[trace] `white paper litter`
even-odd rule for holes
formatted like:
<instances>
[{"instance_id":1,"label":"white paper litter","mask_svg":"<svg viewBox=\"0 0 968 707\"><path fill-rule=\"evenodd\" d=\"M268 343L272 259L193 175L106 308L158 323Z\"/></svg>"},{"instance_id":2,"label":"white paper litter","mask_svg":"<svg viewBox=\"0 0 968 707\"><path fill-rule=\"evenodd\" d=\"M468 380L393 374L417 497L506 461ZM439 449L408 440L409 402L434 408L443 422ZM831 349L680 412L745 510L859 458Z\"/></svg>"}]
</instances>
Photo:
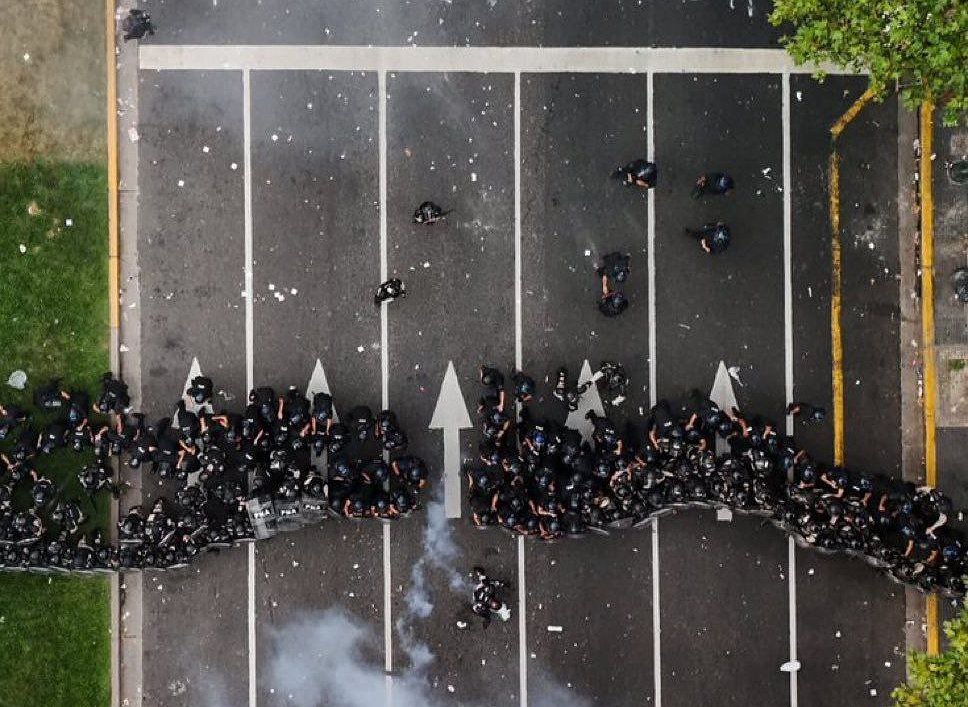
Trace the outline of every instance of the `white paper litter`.
<instances>
[{"instance_id":1,"label":"white paper litter","mask_svg":"<svg viewBox=\"0 0 968 707\"><path fill-rule=\"evenodd\" d=\"M8 378L7 384L11 387L18 390L22 390L26 387L27 379L27 375L25 371L19 369L12 372Z\"/></svg>"}]
</instances>

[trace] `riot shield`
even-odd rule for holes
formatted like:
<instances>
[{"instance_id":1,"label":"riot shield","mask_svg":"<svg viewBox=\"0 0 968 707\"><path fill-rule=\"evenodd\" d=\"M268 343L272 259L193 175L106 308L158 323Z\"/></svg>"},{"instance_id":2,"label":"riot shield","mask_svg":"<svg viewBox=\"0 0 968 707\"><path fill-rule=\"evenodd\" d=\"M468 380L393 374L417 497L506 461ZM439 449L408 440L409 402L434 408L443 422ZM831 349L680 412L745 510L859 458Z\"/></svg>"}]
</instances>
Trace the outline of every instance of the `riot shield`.
<instances>
[{"instance_id":1,"label":"riot shield","mask_svg":"<svg viewBox=\"0 0 968 707\"><path fill-rule=\"evenodd\" d=\"M247 500L246 507L248 518L256 539L267 539L277 534L278 530L278 517L270 496L260 496Z\"/></svg>"},{"instance_id":2,"label":"riot shield","mask_svg":"<svg viewBox=\"0 0 968 707\"><path fill-rule=\"evenodd\" d=\"M278 530L284 532L289 532L301 529L303 525L303 520L301 512L300 503L299 499L287 500L279 499L274 502Z\"/></svg>"}]
</instances>

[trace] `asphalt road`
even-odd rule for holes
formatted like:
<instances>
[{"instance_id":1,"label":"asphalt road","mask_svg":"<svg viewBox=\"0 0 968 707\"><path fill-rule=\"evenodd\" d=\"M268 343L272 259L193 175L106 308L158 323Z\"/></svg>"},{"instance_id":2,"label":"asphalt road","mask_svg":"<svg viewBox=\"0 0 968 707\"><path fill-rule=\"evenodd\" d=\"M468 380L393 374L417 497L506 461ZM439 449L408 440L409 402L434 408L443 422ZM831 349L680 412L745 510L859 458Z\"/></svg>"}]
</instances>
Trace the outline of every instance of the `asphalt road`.
<instances>
[{"instance_id":1,"label":"asphalt road","mask_svg":"<svg viewBox=\"0 0 968 707\"><path fill-rule=\"evenodd\" d=\"M604 0L594 3L534 2L487 0L388 3L350 0L334 0L324 3L303 1L284 4L254 0L199 2L192 0L147 0L144 4L160 31L149 42L180 44L278 44L500 46L697 46L760 47L775 46L780 32L765 21L772 5L764 0L672 0L664 3L641 0Z\"/></svg>"},{"instance_id":2,"label":"asphalt road","mask_svg":"<svg viewBox=\"0 0 968 707\"><path fill-rule=\"evenodd\" d=\"M243 79L241 72L141 71L139 189L143 398L151 415L167 414L195 360L217 383L223 403L240 407L247 387L246 298L252 299L252 370L256 382L307 389L318 359L340 412L362 402L377 411L386 397L410 435L411 450L430 461L439 490L443 435L429 426L445 371L453 363L469 413L474 415L478 364L515 364L515 179L520 183L521 354L524 367L542 384L535 411L564 421L567 415L544 380L555 368L617 358L633 377L632 393L615 417L636 431L653 400L711 386L720 361L735 369L738 405L783 422L789 345L794 396L830 406L830 237L826 221L828 126L864 88L860 79L790 77L791 194L783 192L783 86L777 74L668 74L646 75L522 74L518 106L512 73L387 73L386 78L386 204L380 205L380 78L373 72L251 71L250 80L252 292L245 292L245 165ZM790 658L791 565L788 539L754 519L693 512L661 520L656 528L548 545L475 530L465 518L445 524L457 556L448 566L423 565L424 514L390 525L333 522L258 544L251 566L245 548L207 557L195 570L152 575L144 584L144 705L241 705L249 703L249 611L254 608L256 696L261 705L301 705L272 667L326 611L345 611L368 637L362 661L381 682L387 647L393 676L387 691L405 698L421 644L434 656L419 678L440 704L519 705L523 662L531 705L570 697L598 705L655 704L658 685L664 705L791 703L789 677L778 668ZM403 5L394 19L368 20L366 2L283 9L263 3L201 5L170 0L149 7L162 31L151 41L181 43L406 43L405 25L424 43L767 46L774 32L727 3L621 4L584 15L508 3ZM843 149L844 272L848 463L867 470L898 474L897 287L895 103L869 108L853 126ZM903 676L904 593L861 563L796 550L794 607L799 705L888 704L890 688ZM478 562L523 587L526 606L508 622L463 634L454 625L468 597L449 583ZM615 321L598 314L594 260L612 249L632 254L631 308ZM650 130L661 175L652 197L656 229L650 243L649 197L608 179L612 168L647 152ZM386 211L386 269L406 281L409 297L386 306L386 370L380 316L371 295L380 278L381 206ZM725 255L707 257L681 230L710 220L728 221L735 239ZM700 171L727 169L738 182L733 195L695 202L688 190ZM792 342L785 339L784 196L790 197ZM414 227L409 215L426 198L453 210L441 225ZM819 459L833 455L829 426L797 433ZM426 585L433 610L428 618L410 617L414 593ZM473 457L477 432L467 428L459 436L464 457ZM515 111L520 111L520 164L515 161ZM390 615L384 613L386 571L390 571ZM649 260L654 261L654 301L650 303Z\"/></svg>"}]
</instances>

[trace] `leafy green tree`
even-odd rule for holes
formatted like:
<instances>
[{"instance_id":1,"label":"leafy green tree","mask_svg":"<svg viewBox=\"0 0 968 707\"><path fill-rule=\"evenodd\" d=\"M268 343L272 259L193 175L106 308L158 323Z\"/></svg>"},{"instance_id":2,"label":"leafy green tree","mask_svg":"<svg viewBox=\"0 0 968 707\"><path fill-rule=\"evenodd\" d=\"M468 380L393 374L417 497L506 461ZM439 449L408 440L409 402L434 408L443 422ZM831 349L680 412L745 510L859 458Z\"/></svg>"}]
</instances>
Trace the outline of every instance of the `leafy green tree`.
<instances>
[{"instance_id":1,"label":"leafy green tree","mask_svg":"<svg viewBox=\"0 0 968 707\"><path fill-rule=\"evenodd\" d=\"M944 631L949 640L948 650L936 656L916 651L910 654L910 675L907 683L897 688L893 694L896 707L965 707L968 703L968 602L955 619L944 623Z\"/></svg>"},{"instance_id":2,"label":"leafy green tree","mask_svg":"<svg viewBox=\"0 0 968 707\"><path fill-rule=\"evenodd\" d=\"M775 0L770 20L774 25L788 27L793 33L784 36L781 41L796 62L830 63L869 75L871 87L878 99L897 87L906 103L912 108L928 100L944 108L945 123L956 124L968 115L968 0Z\"/></svg>"}]
</instances>

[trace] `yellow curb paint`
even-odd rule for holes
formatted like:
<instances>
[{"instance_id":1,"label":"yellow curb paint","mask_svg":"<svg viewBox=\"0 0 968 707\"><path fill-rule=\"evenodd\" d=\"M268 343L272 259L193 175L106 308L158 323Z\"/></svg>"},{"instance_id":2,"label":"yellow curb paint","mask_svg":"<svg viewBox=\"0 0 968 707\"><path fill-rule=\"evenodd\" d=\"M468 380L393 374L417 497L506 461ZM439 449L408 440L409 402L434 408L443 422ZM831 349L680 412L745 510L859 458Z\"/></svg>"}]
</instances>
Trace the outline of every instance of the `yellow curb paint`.
<instances>
[{"instance_id":1,"label":"yellow curb paint","mask_svg":"<svg viewBox=\"0 0 968 707\"><path fill-rule=\"evenodd\" d=\"M109 261L109 296L110 328L117 329L120 323L120 303L119 299L120 279L119 213L118 190L119 180L118 151L117 80L116 37L116 21L114 0L105 0L106 23L105 28L105 56L107 76L106 106L107 116L108 193Z\"/></svg>"},{"instance_id":2,"label":"yellow curb paint","mask_svg":"<svg viewBox=\"0 0 968 707\"><path fill-rule=\"evenodd\" d=\"M837 142L842 132L874 97L874 93L869 87L833 125L830 130L832 138L831 152L828 168L830 181L829 214L831 229L831 324L832 356L832 387L834 439L834 464L840 466L844 465L846 460L845 423L845 397L843 364L842 297L842 253L840 227L841 222L840 203L840 158L837 149Z\"/></svg>"},{"instance_id":3,"label":"yellow curb paint","mask_svg":"<svg viewBox=\"0 0 968 707\"><path fill-rule=\"evenodd\" d=\"M934 107L929 101L922 105L920 112L920 210L921 232L922 306L922 339L924 363L924 393L925 461L926 483L933 486L938 485L936 432L937 386L937 366L935 348L934 281L934 246L933 163L931 158L933 151L933 125Z\"/></svg>"},{"instance_id":4,"label":"yellow curb paint","mask_svg":"<svg viewBox=\"0 0 968 707\"><path fill-rule=\"evenodd\" d=\"M936 429L937 391L937 366L935 342L934 283L934 250L933 151L934 106L930 101L926 101L920 108L920 139L921 151L919 168L922 284L921 290L922 318L924 446L925 456L925 482L931 486L938 486ZM938 596L933 594L927 597L926 614L927 651L931 654L939 654L941 650L941 620Z\"/></svg>"},{"instance_id":5,"label":"yellow curb paint","mask_svg":"<svg viewBox=\"0 0 968 707\"><path fill-rule=\"evenodd\" d=\"M938 655L941 651L941 634L940 627L941 623L940 610L940 602L937 594L933 593L926 596L926 645L927 653L931 655Z\"/></svg>"}]
</instances>

